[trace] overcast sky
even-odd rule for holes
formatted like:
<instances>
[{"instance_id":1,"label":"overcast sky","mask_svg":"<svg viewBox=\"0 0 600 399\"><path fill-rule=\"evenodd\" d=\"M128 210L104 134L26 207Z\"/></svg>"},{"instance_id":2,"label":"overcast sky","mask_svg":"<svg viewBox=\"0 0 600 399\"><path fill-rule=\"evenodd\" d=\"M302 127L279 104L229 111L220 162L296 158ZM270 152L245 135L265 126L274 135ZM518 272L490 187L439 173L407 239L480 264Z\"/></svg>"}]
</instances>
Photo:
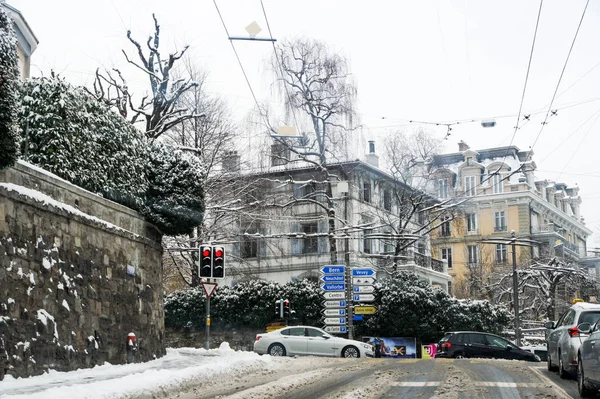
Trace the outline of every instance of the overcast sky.
<instances>
[{"instance_id":1,"label":"overcast sky","mask_svg":"<svg viewBox=\"0 0 600 399\"><path fill-rule=\"evenodd\" d=\"M457 151L458 140L464 140L475 150L511 144L517 118L540 2L532 0L485 1L481 0L356 1L346 0L263 0L273 36L278 39L306 36L325 41L335 50L347 56L358 87L358 108L364 140L375 139L379 144L390 130L417 128L408 121L442 122L477 119L472 123L455 125L446 143L446 151ZM40 41L32 61L32 75L48 74L52 68L76 84L90 84L96 68L126 67L121 49L132 49L125 36L128 29L142 42L153 30L151 13L155 12L161 24L163 43L170 51L190 44L192 59L209 73L210 90L226 98L240 120L252 109L254 103L212 0L104 0L94 1L68 0L8 0L9 4L21 10ZM600 102L600 1L590 1L552 108L559 112L542 125L587 0L544 0L523 109L531 118L516 133L513 143L524 151L533 146L538 179L552 179L579 186L583 201L582 212L588 226L600 234L600 166L599 158ZM265 61L273 52L268 42L235 42L252 87L260 101L274 101ZM216 0L230 35L246 36L245 27L254 20L265 30L259 36L268 35L260 0ZM480 119L495 117L497 127L486 130L480 126ZM426 125L442 138L447 130L444 126ZM594 234L587 246L600 246L599 234ZM141 74L128 80L142 84Z\"/></svg>"}]
</instances>

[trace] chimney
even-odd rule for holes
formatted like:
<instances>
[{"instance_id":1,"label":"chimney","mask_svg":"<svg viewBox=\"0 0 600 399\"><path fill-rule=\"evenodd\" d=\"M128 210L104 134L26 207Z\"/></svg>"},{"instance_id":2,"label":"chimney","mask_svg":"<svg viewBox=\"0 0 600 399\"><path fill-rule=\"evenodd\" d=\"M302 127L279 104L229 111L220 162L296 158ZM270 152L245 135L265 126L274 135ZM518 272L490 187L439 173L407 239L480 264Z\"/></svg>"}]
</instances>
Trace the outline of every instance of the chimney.
<instances>
[{"instance_id":1,"label":"chimney","mask_svg":"<svg viewBox=\"0 0 600 399\"><path fill-rule=\"evenodd\" d=\"M379 157L375 152L375 142L371 140L367 143L369 143L369 153L366 154L366 162L371 165L377 168L379 168Z\"/></svg>"},{"instance_id":2,"label":"chimney","mask_svg":"<svg viewBox=\"0 0 600 399\"><path fill-rule=\"evenodd\" d=\"M240 172L240 157L236 151L225 151L222 161L222 166L223 172Z\"/></svg>"},{"instance_id":3,"label":"chimney","mask_svg":"<svg viewBox=\"0 0 600 399\"><path fill-rule=\"evenodd\" d=\"M462 139L458 144L459 148L459 152L462 152L468 150L470 148Z\"/></svg>"}]
</instances>

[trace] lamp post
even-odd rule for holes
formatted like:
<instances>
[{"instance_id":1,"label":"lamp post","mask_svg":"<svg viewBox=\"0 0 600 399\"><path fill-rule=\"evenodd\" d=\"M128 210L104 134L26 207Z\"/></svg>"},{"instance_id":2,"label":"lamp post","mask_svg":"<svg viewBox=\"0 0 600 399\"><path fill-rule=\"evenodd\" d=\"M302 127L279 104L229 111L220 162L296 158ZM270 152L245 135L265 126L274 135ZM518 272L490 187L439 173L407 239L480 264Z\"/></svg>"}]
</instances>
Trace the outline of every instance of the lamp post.
<instances>
[{"instance_id":1,"label":"lamp post","mask_svg":"<svg viewBox=\"0 0 600 399\"><path fill-rule=\"evenodd\" d=\"M519 308L518 285L518 274L516 256L516 246L526 246L530 247L540 243L533 240L518 238L514 230L511 230L511 238L501 238L483 239L478 242L487 244L504 245L511 245L512 253L512 264L513 272L512 276L513 284L514 319L515 333L515 341L517 346L521 346L521 338L520 323Z\"/></svg>"}]
</instances>

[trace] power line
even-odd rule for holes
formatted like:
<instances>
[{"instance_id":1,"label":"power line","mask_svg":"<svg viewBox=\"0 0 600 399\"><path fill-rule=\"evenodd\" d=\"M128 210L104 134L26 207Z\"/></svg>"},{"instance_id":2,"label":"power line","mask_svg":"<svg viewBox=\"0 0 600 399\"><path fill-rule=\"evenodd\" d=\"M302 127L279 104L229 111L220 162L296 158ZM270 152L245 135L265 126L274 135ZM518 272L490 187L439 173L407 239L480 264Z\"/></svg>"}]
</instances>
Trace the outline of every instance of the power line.
<instances>
[{"instance_id":1,"label":"power line","mask_svg":"<svg viewBox=\"0 0 600 399\"><path fill-rule=\"evenodd\" d=\"M542 122L542 126L534 142L530 148L530 152L528 158L533 154L533 149L545 127L552 107L552 105L555 99L561 82L573 49L588 6L589 4L589 0L587 0L585 7L583 11L576 31L564 64L558 81L551 101L546 114L544 121Z\"/></svg>"},{"instance_id":2,"label":"power line","mask_svg":"<svg viewBox=\"0 0 600 399\"><path fill-rule=\"evenodd\" d=\"M269 34L270 38L272 39L271 43L273 48L274 55L280 70L283 80L284 71L282 63L279 59L270 26L266 12L263 2L263 0L260 0L261 5L263 13ZM295 123L299 135L300 133L300 129L298 121L296 116L295 109L292 105L291 97L285 80L283 83L286 94L290 103L290 106Z\"/></svg>"},{"instance_id":3,"label":"power line","mask_svg":"<svg viewBox=\"0 0 600 399\"><path fill-rule=\"evenodd\" d=\"M250 82L236 49L231 39L227 28L221 13L217 4L215 0L213 0L216 9L230 43L239 65L241 69L247 84L251 92L253 98L255 102L260 113L262 114L262 110Z\"/></svg>"},{"instance_id":4,"label":"power line","mask_svg":"<svg viewBox=\"0 0 600 399\"><path fill-rule=\"evenodd\" d=\"M600 112L598 112L597 111L595 120L592 123L583 137L580 142L571 155L557 178L557 181L570 163L574 156L577 152L583 143L585 139L591 130L592 128L598 120L600 116Z\"/></svg>"}]
</instances>

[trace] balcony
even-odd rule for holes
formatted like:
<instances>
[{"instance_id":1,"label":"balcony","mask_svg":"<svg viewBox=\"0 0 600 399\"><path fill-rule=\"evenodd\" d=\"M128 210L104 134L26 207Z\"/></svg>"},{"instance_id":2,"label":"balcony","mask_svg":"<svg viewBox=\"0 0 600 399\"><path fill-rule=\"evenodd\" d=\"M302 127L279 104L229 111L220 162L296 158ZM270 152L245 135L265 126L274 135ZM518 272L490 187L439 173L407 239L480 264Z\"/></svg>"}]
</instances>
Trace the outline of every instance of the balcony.
<instances>
[{"instance_id":1,"label":"balcony","mask_svg":"<svg viewBox=\"0 0 600 399\"><path fill-rule=\"evenodd\" d=\"M536 227L532 227L532 238L537 240L544 239L548 240L553 246L557 247L556 240L559 239L563 244L565 249L572 254L578 256L580 255L580 249L579 245L569 242L565 235L565 230L559 227L552 223L548 223Z\"/></svg>"}]
</instances>

